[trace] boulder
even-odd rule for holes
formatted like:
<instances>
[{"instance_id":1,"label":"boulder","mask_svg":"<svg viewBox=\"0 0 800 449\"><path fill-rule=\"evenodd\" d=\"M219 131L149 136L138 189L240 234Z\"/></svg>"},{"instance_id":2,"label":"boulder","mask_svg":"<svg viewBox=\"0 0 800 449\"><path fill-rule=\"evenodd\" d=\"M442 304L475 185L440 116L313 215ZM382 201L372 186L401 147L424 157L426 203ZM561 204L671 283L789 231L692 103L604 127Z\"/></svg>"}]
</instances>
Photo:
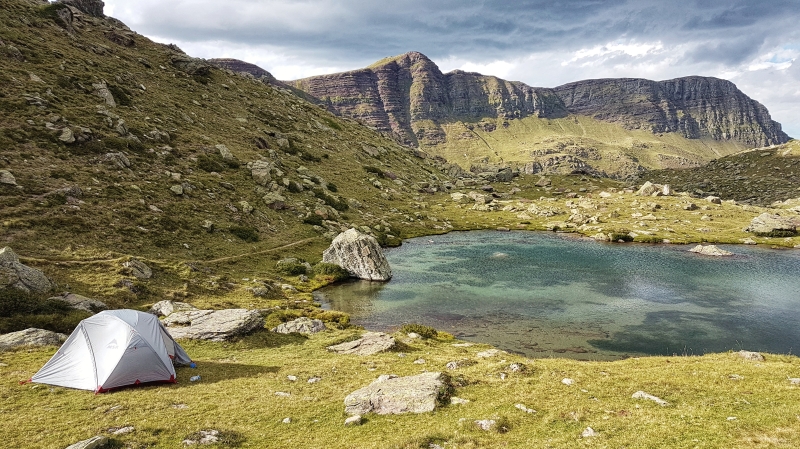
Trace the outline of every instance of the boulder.
<instances>
[{"instance_id":1,"label":"boulder","mask_svg":"<svg viewBox=\"0 0 800 449\"><path fill-rule=\"evenodd\" d=\"M137 259L132 259L124 263L123 262L123 267L127 269L128 273L129 274L139 279L150 279L153 274L152 269L148 267L145 263Z\"/></svg>"},{"instance_id":2,"label":"boulder","mask_svg":"<svg viewBox=\"0 0 800 449\"><path fill-rule=\"evenodd\" d=\"M281 210L286 208L286 198L278 193L274 192L271 192L262 197L262 199L268 208L275 210Z\"/></svg>"},{"instance_id":3,"label":"boulder","mask_svg":"<svg viewBox=\"0 0 800 449\"><path fill-rule=\"evenodd\" d=\"M632 396L632 398L637 399L643 399L652 401L663 407L664 406L668 406L669 404L668 402L660 398L647 393L643 391L636 391Z\"/></svg>"},{"instance_id":4,"label":"boulder","mask_svg":"<svg viewBox=\"0 0 800 449\"><path fill-rule=\"evenodd\" d=\"M46 330L34 328L29 328L24 330L0 335L0 351L11 349L16 347L29 346L59 346L67 339L67 335Z\"/></svg>"},{"instance_id":5,"label":"boulder","mask_svg":"<svg viewBox=\"0 0 800 449\"><path fill-rule=\"evenodd\" d=\"M105 84L105 82L91 84L94 89L94 94L104 100L107 106L112 107L116 107L116 102L111 92Z\"/></svg>"},{"instance_id":6,"label":"boulder","mask_svg":"<svg viewBox=\"0 0 800 449\"><path fill-rule=\"evenodd\" d=\"M40 271L29 267L19 262L18 256L13 251L10 247L0 248L0 289L9 288L16 288L27 292L42 293L51 291L56 285Z\"/></svg>"},{"instance_id":7,"label":"boulder","mask_svg":"<svg viewBox=\"0 0 800 449\"><path fill-rule=\"evenodd\" d=\"M104 447L108 444L108 438L105 436L97 436L72 444L65 449L96 449Z\"/></svg>"},{"instance_id":8,"label":"boulder","mask_svg":"<svg viewBox=\"0 0 800 449\"><path fill-rule=\"evenodd\" d=\"M653 196L658 194L662 192L663 186L647 181L640 188L636 193L636 195L641 196Z\"/></svg>"},{"instance_id":9,"label":"boulder","mask_svg":"<svg viewBox=\"0 0 800 449\"><path fill-rule=\"evenodd\" d=\"M168 300L164 300L156 303L151 306L148 312L157 316L168 316L175 312L192 311L199 310L192 305L187 303Z\"/></svg>"},{"instance_id":10,"label":"boulder","mask_svg":"<svg viewBox=\"0 0 800 449\"><path fill-rule=\"evenodd\" d=\"M12 173L10 171L6 170L0 170L0 184L3 184L13 186L17 186L16 180Z\"/></svg>"},{"instance_id":11,"label":"boulder","mask_svg":"<svg viewBox=\"0 0 800 449\"><path fill-rule=\"evenodd\" d=\"M323 262L337 264L349 272L352 277L374 281L388 281L392 276L389 264L380 246L375 238L352 228L340 234L334 239L329 248L323 252Z\"/></svg>"},{"instance_id":12,"label":"boulder","mask_svg":"<svg viewBox=\"0 0 800 449\"><path fill-rule=\"evenodd\" d=\"M698 245L688 251L703 255L720 257L723 256L730 256L734 254L734 253L719 248L715 245Z\"/></svg>"},{"instance_id":13,"label":"boulder","mask_svg":"<svg viewBox=\"0 0 800 449\"><path fill-rule=\"evenodd\" d=\"M369 385L353 392L345 398L345 412L349 415L361 415L372 412L381 415L411 413L423 413L432 411L440 404L446 403L449 399L451 388L449 377L445 374L438 372L431 372L413 376L401 377L393 375L383 375Z\"/></svg>"},{"instance_id":14,"label":"boulder","mask_svg":"<svg viewBox=\"0 0 800 449\"><path fill-rule=\"evenodd\" d=\"M214 147L219 151L221 157L225 160L234 160L234 157L230 150L228 149L226 145L222 144L219 144Z\"/></svg>"},{"instance_id":15,"label":"boulder","mask_svg":"<svg viewBox=\"0 0 800 449\"><path fill-rule=\"evenodd\" d=\"M757 352L754 352L742 350L735 354L746 360L761 362L766 361L763 355Z\"/></svg>"},{"instance_id":16,"label":"boulder","mask_svg":"<svg viewBox=\"0 0 800 449\"><path fill-rule=\"evenodd\" d=\"M452 200L456 203L461 204L469 204L473 203L474 200L468 196L462 193L452 193L451 196Z\"/></svg>"},{"instance_id":17,"label":"boulder","mask_svg":"<svg viewBox=\"0 0 800 449\"><path fill-rule=\"evenodd\" d=\"M185 54L174 54L171 58L171 64L176 68L192 76L197 76L204 77L210 74L212 66L202 59L197 58L193 58Z\"/></svg>"},{"instance_id":18,"label":"boulder","mask_svg":"<svg viewBox=\"0 0 800 449\"><path fill-rule=\"evenodd\" d=\"M341 354L353 354L363 356L371 355L388 350L395 346L395 339L389 335L379 332L367 332L360 339L353 341L327 347L327 350Z\"/></svg>"},{"instance_id":19,"label":"boulder","mask_svg":"<svg viewBox=\"0 0 800 449\"><path fill-rule=\"evenodd\" d=\"M307 317L301 317L288 322L282 323L275 328L274 332L285 334L293 333L310 334L317 333L325 330L326 328L323 322L317 319L311 319Z\"/></svg>"},{"instance_id":20,"label":"boulder","mask_svg":"<svg viewBox=\"0 0 800 449\"><path fill-rule=\"evenodd\" d=\"M167 316L163 321L172 336L176 339L195 339L217 341L223 341L231 338L249 333L263 326L263 319L257 310L242 309L228 309L224 310L197 310L174 312Z\"/></svg>"},{"instance_id":21,"label":"boulder","mask_svg":"<svg viewBox=\"0 0 800 449\"><path fill-rule=\"evenodd\" d=\"M759 235L769 235L778 233L784 236L796 235L798 226L800 226L800 217L785 217L775 214L764 213L752 219L748 227L743 230L749 232Z\"/></svg>"},{"instance_id":22,"label":"boulder","mask_svg":"<svg viewBox=\"0 0 800 449\"><path fill-rule=\"evenodd\" d=\"M103 310L108 309L108 306L103 302L80 295L68 292L61 295L52 297L48 300L55 300L64 302L70 305L72 309L82 310L93 313Z\"/></svg>"},{"instance_id":23,"label":"boulder","mask_svg":"<svg viewBox=\"0 0 800 449\"><path fill-rule=\"evenodd\" d=\"M704 199L707 201L713 204L715 204L720 205L722 202L720 197L714 196L708 196Z\"/></svg>"}]
</instances>

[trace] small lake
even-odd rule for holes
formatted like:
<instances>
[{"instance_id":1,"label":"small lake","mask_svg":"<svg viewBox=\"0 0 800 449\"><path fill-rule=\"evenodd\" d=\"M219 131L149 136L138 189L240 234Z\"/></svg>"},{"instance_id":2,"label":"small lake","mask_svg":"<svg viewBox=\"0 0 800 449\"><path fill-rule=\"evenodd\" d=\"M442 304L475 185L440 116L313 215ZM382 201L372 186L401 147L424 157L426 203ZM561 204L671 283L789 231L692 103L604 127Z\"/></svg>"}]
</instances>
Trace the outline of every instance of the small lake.
<instances>
[{"instance_id":1,"label":"small lake","mask_svg":"<svg viewBox=\"0 0 800 449\"><path fill-rule=\"evenodd\" d=\"M600 243L579 237L551 233L478 231L464 232L406 240L403 246L386 251L395 277L388 283L357 281L331 286L314 293L325 308L350 312L353 323L371 330L393 330L405 323L421 323L451 333L461 339L494 345L502 349L535 357L564 357L589 360L607 360L642 355L693 355L742 349L783 354L800 352L800 251L737 245L720 245L737 256L716 258L689 253L690 246Z\"/></svg>"}]
</instances>

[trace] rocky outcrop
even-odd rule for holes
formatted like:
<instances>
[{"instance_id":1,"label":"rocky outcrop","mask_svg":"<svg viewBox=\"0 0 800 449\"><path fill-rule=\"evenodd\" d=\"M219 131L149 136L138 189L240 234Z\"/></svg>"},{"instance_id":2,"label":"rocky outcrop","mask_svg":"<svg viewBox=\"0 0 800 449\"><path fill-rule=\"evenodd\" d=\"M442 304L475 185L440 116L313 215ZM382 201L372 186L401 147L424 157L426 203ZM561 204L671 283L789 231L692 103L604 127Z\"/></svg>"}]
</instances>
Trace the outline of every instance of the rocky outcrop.
<instances>
[{"instance_id":1,"label":"rocky outcrop","mask_svg":"<svg viewBox=\"0 0 800 449\"><path fill-rule=\"evenodd\" d=\"M691 139L704 137L719 140L733 140L752 147L782 143L788 140L780 125L772 120L766 108L740 91L729 81L705 77L689 77L659 82L641 79L607 79L580 81L553 88L538 88L489 76L457 70L444 75L428 57L416 52L381 60L366 69L307 78L287 83L319 99L339 114L357 119L379 130L395 134L402 142L412 145L435 145L445 140L441 124L448 121L465 120L473 121L488 118L520 118L528 116L561 117L571 114L590 116L600 120L617 123L632 129L646 129L655 133L674 132Z\"/></svg>"},{"instance_id":2,"label":"rocky outcrop","mask_svg":"<svg viewBox=\"0 0 800 449\"><path fill-rule=\"evenodd\" d=\"M340 234L334 239L329 248L323 252L323 262L337 264L349 272L352 277L375 281L388 281L392 276L389 264L380 246L375 238L367 234L362 233L352 228Z\"/></svg>"},{"instance_id":3,"label":"rocky outcrop","mask_svg":"<svg viewBox=\"0 0 800 449\"><path fill-rule=\"evenodd\" d=\"M198 309L192 305L187 303L168 300L164 300L156 303L151 306L148 312L157 316L168 316L175 312L194 311Z\"/></svg>"},{"instance_id":4,"label":"rocky outcrop","mask_svg":"<svg viewBox=\"0 0 800 449\"><path fill-rule=\"evenodd\" d=\"M773 121L765 107L743 93L730 81L708 77L693 76L658 82L642 79L606 79L579 81L552 89L570 113L590 116L600 120L619 123L628 128L649 130L655 133L674 132L690 139L705 137L717 140L734 140L753 147L759 147L783 143L789 140L779 123Z\"/></svg>"},{"instance_id":5,"label":"rocky outcrop","mask_svg":"<svg viewBox=\"0 0 800 449\"><path fill-rule=\"evenodd\" d=\"M316 319L311 319L307 317L301 317L288 322L282 323L272 330L277 333L286 334L293 333L310 334L317 333L325 330L326 328L325 324L320 320Z\"/></svg>"},{"instance_id":6,"label":"rocky outcrop","mask_svg":"<svg viewBox=\"0 0 800 449\"><path fill-rule=\"evenodd\" d=\"M797 228L800 227L800 217L785 217L775 214L763 213L753 219L748 227L743 230L749 232L763 236L772 236L789 237L797 234Z\"/></svg>"},{"instance_id":7,"label":"rocky outcrop","mask_svg":"<svg viewBox=\"0 0 800 449\"><path fill-rule=\"evenodd\" d=\"M362 356L366 356L371 355L388 350L394 347L396 343L394 338L384 333L378 332L368 332L358 339L354 341L342 343L337 345L330 346L326 349L330 351L341 354L350 354Z\"/></svg>"},{"instance_id":8,"label":"rocky outcrop","mask_svg":"<svg viewBox=\"0 0 800 449\"><path fill-rule=\"evenodd\" d=\"M44 293L51 291L56 285L40 271L29 267L19 262L19 258L10 247L0 248L0 289L9 288L16 288L27 292Z\"/></svg>"},{"instance_id":9,"label":"rocky outcrop","mask_svg":"<svg viewBox=\"0 0 800 449\"><path fill-rule=\"evenodd\" d=\"M195 339L217 341L222 341L247 334L263 326L264 322L258 311L242 309L228 309L224 310L201 310L173 312L164 319L163 323L175 339Z\"/></svg>"},{"instance_id":10,"label":"rocky outcrop","mask_svg":"<svg viewBox=\"0 0 800 449\"><path fill-rule=\"evenodd\" d=\"M401 377L394 375L383 375L366 387L362 388L351 393L345 398L345 412L349 415L362 415L366 413L375 413L381 415L411 413L424 413L433 411L440 404L447 403L452 388L448 376L439 372L431 372L413 376Z\"/></svg>"},{"instance_id":11,"label":"rocky outcrop","mask_svg":"<svg viewBox=\"0 0 800 449\"><path fill-rule=\"evenodd\" d=\"M153 274L152 269L143 262L135 258L123 263L126 273L140 279L146 280L151 278Z\"/></svg>"},{"instance_id":12,"label":"rocky outcrop","mask_svg":"<svg viewBox=\"0 0 800 449\"><path fill-rule=\"evenodd\" d=\"M46 330L33 328L29 328L21 331L0 335L0 351L4 351L13 348L27 346L56 346L60 345L67 339L67 335Z\"/></svg>"},{"instance_id":13,"label":"rocky outcrop","mask_svg":"<svg viewBox=\"0 0 800 449\"><path fill-rule=\"evenodd\" d=\"M13 186L17 186L16 180L12 173L10 171L6 170L0 170L0 184L3 184Z\"/></svg>"},{"instance_id":14,"label":"rocky outcrop","mask_svg":"<svg viewBox=\"0 0 800 449\"><path fill-rule=\"evenodd\" d=\"M672 191L669 185L654 184L647 180L636 193L636 195L641 196L667 196L671 195Z\"/></svg>"},{"instance_id":15,"label":"rocky outcrop","mask_svg":"<svg viewBox=\"0 0 800 449\"><path fill-rule=\"evenodd\" d=\"M100 0L59 0L59 2L68 5L72 6L76 8L82 12L91 16L100 18L105 17L104 12L104 2Z\"/></svg>"},{"instance_id":16,"label":"rocky outcrop","mask_svg":"<svg viewBox=\"0 0 800 449\"><path fill-rule=\"evenodd\" d=\"M49 298L49 300L57 300L68 304L72 309L81 310L94 313L107 309L108 307L104 302L76 294L67 292L61 295Z\"/></svg>"},{"instance_id":17,"label":"rocky outcrop","mask_svg":"<svg viewBox=\"0 0 800 449\"><path fill-rule=\"evenodd\" d=\"M108 443L108 437L100 435L84 440L80 441L69 446L65 449L99 449L105 447Z\"/></svg>"}]
</instances>

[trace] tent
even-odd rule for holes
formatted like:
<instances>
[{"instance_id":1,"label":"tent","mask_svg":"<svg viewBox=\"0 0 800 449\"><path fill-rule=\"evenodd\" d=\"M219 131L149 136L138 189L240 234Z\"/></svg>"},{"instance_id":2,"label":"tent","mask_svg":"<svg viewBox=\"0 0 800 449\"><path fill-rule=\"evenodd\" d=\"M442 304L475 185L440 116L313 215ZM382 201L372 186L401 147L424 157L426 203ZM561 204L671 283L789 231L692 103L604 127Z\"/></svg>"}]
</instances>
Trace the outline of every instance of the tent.
<instances>
[{"instance_id":1,"label":"tent","mask_svg":"<svg viewBox=\"0 0 800 449\"><path fill-rule=\"evenodd\" d=\"M192 363L187 353L176 343L156 316L148 313L125 309L104 311L82 321L52 358L31 378L33 382L94 391L98 393L107 391L113 388L150 382L175 382L174 363L187 365Z\"/></svg>"}]
</instances>

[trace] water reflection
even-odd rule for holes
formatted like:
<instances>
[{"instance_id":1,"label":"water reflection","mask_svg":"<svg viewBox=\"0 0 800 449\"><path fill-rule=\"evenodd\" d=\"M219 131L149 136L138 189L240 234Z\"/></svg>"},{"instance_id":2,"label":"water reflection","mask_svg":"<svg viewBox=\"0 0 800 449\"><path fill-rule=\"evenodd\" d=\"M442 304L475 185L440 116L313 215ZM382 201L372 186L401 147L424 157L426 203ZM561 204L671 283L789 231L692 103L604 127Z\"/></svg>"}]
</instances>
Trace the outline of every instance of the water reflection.
<instances>
[{"instance_id":1,"label":"water reflection","mask_svg":"<svg viewBox=\"0 0 800 449\"><path fill-rule=\"evenodd\" d=\"M742 348L784 353L795 350L800 342L800 252L736 246L731 248L738 256L721 260L688 253L686 247L657 245L626 245L604 244L546 233L524 233L472 232L412 240L387 253L395 275L390 283L350 282L322 290L316 294L328 307L350 313L354 322L370 329L390 330L408 321L431 325L470 340L491 343L508 350L535 356L555 355L586 359L606 359L638 354L700 353Z\"/></svg>"}]
</instances>

